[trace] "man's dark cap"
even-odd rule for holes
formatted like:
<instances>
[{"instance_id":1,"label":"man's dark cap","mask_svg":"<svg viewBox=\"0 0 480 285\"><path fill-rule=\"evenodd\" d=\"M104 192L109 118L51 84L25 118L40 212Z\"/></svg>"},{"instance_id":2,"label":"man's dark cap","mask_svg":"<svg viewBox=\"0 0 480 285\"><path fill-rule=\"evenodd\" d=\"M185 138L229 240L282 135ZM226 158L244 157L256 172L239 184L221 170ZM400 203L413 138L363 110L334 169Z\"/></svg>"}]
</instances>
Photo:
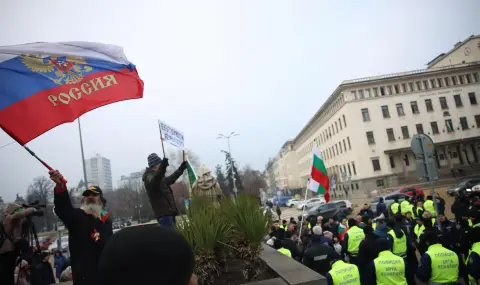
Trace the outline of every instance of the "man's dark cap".
<instances>
[{"instance_id":1,"label":"man's dark cap","mask_svg":"<svg viewBox=\"0 0 480 285\"><path fill-rule=\"evenodd\" d=\"M103 193L100 187L98 186L89 186L88 189L83 192L82 196L87 196L94 195L103 196Z\"/></svg>"},{"instance_id":2,"label":"man's dark cap","mask_svg":"<svg viewBox=\"0 0 480 285\"><path fill-rule=\"evenodd\" d=\"M158 225L148 226L138 226L126 228L114 234L109 240L102 252L99 262L100 285L151 285L155 284L176 285L187 285L193 273L195 262L195 257L191 247L185 239L178 233L172 229L167 228Z\"/></svg>"}]
</instances>

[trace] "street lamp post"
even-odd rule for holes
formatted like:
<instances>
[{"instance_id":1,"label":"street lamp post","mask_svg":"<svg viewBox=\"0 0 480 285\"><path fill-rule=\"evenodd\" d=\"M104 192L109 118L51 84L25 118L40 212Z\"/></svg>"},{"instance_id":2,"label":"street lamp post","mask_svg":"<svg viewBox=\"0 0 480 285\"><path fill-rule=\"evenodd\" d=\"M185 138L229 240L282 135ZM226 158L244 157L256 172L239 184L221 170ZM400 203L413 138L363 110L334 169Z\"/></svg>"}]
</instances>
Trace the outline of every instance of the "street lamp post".
<instances>
[{"instance_id":1,"label":"street lamp post","mask_svg":"<svg viewBox=\"0 0 480 285\"><path fill-rule=\"evenodd\" d=\"M230 138L235 137L233 136L237 136L240 134L233 132L231 132L228 136L221 134L218 135L217 139L225 139L227 140L228 148L228 152L230 156L230 160L232 168L233 190L236 198L237 192L236 184L235 173L233 167L233 163L231 150L230 143Z\"/></svg>"}]
</instances>

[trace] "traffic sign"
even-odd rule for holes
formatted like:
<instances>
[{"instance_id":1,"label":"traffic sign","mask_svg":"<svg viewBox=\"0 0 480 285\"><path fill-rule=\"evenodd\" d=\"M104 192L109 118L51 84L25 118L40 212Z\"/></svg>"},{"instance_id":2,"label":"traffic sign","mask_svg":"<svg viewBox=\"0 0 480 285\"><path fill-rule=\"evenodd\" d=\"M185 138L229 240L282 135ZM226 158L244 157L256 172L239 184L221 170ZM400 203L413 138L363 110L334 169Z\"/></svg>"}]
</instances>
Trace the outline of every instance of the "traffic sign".
<instances>
[{"instance_id":1,"label":"traffic sign","mask_svg":"<svg viewBox=\"0 0 480 285\"><path fill-rule=\"evenodd\" d=\"M413 136L411 143L412 152L415 154L416 162L416 173L418 178L423 181L434 181L438 180L438 169L435 156L435 146L432 140L429 136L422 134L418 134Z\"/></svg>"}]
</instances>

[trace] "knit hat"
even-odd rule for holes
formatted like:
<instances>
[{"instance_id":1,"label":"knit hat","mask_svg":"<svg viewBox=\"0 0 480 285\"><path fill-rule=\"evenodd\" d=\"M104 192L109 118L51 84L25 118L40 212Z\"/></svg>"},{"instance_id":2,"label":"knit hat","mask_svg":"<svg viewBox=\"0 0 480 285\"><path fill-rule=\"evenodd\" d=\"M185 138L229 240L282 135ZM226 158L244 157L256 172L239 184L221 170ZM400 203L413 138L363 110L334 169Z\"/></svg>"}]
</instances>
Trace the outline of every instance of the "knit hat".
<instances>
[{"instance_id":1,"label":"knit hat","mask_svg":"<svg viewBox=\"0 0 480 285\"><path fill-rule=\"evenodd\" d=\"M187 284L191 277L194 269L195 257L191 247L185 239L178 233L174 230L156 225L152 226L143 226L131 227L123 229L111 237L102 252L99 262L99 270L100 280L99 284L108 285L147 285L158 284L181 285Z\"/></svg>"},{"instance_id":2,"label":"knit hat","mask_svg":"<svg viewBox=\"0 0 480 285\"><path fill-rule=\"evenodd\" d=\"M149 155L147 159L148 161L148 167L150 167L150 168L158 165L162 162L161 158L155 153L153 153Z\"/></svg>"},{"instance_id":3,"label":"knit hat","mask_svg":"<svg viewBox=\"0 0 480 285\"><path fill-rule=\"evenodd\" d=\"M321 235L323 231L321 226L314 226L312 230L313 234L317 235Z\"/></svg>"}]
</instances>

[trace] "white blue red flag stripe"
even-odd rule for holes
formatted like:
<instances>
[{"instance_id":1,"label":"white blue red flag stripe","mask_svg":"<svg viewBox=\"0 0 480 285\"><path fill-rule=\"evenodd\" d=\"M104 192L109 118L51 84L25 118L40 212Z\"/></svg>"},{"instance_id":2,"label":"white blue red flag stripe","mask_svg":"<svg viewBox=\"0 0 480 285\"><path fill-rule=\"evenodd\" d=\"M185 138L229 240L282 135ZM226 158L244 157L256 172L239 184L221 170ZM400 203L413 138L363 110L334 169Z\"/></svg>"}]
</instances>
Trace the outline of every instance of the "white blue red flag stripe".
<instances>
[{"instance_id":1,"label":"white blue red flag stripe","mask_svg":"<svg viewBox=\"0 0 480 285\"><path fill-rule=\"evenodd\" d=\"M121 47L96 43L84 42L65 42L63 43L36 43L13 46L0 47L0 127L10 135L22 145L54 127L66 122L71 122L86 112L105 105L124 100L143 98L143 82L139 77L135 67L125 56Z\"/></svg>"}]
</instances>

